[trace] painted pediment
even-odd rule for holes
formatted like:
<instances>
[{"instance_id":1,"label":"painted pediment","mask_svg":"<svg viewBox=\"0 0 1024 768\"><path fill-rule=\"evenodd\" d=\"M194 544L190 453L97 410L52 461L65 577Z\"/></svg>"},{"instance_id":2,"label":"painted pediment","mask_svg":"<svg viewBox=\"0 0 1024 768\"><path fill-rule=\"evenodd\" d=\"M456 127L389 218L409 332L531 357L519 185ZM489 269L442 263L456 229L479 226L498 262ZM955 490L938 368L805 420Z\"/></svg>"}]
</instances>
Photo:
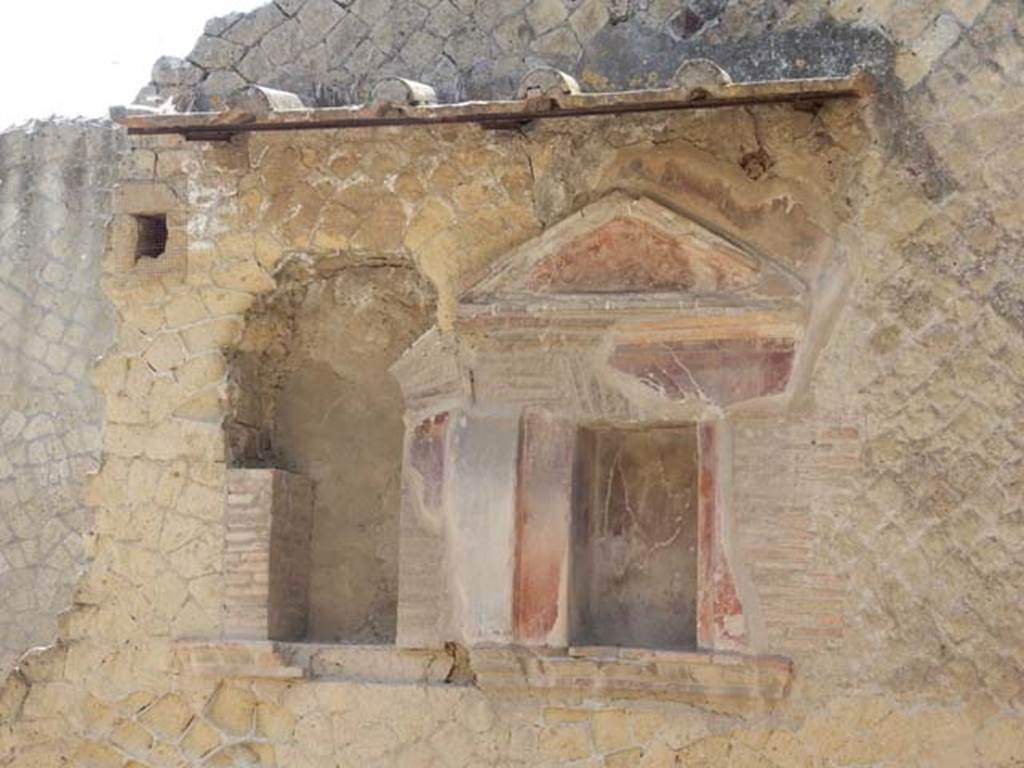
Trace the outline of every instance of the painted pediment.
<instances>
[{"instance_id":1,"label":"painted pediment","mask_svg":"<svg viewBox=\"0 0 1024 768\"><path fill-rule=\"evenodd\" d=\"M543 293L563 293L705 292L744 287L757 279L757 267L729 245L695 227L685 234L660 227L641 216L623 214L568 242L532 266L522 281L527 290Z\"/></svg>"},{"instance_id":2,"label":"painted pediment","mask_svg":"<svg viewBox=\"0 0 1024 768\"><path fill-rule=\"evenodd\" d=\"M602 310L668 307L678 309L688 302L709 305L737 306L766 301L799 300L803 293L800 281L773 264L693 220L650 200L615 192L569 216L503 257L486 275L464 293L460 300L460 314L479 315L482 309L492 316L519 313L540 314L562 310Z\"/></svg>"}]
</instances>

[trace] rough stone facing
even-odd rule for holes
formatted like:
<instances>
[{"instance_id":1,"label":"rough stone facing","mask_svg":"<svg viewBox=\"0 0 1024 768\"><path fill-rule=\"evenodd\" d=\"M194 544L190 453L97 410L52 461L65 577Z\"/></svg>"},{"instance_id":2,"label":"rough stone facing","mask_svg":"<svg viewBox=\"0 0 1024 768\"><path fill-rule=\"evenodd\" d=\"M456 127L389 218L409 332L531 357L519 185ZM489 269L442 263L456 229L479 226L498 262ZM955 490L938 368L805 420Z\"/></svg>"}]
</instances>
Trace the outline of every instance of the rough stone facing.
<instances>
[{"instance_id":1,"label":"rough stone facing","mask_svg":"<svg viewBox=\"0 0 1024 768\"><path fill-rule=\"evenodd\" d=\"M187 173L187 270L172 275L120 275L112 263L104 285L119 318L116 341L92 375L106 402L102 471L89 484L92 559L59 626L61 644L27 657L0 690L0 763L10 766L604 765L1015 766L1023 760L1019 508L1024 401L1019 130L1023 103L1019 2L615 2L603 6L609 20L579 50L564 36L563 54L588 88L668 79L682 55L711 54L738 79L842 70L865 62L881 78L871 100L804 111L782 106L534 126L510 133L450 129L251 136L244 142L204 147L168 138L137 140L130 174L158 173L162 182ZM736 568L734 588L753 597L742 609L757 650L789 655L794 678L766 675L775 705L742 711L650 694L658 664L685 684L693 662L661 657L612 665L618 690L647 686L643 700L608 696L596 671L601 659L566 656L559 659L560 689L537 691L546 660L497 648L472 686L474 655L452 647L449 684L370 684L331 673L309 679L189 674L178 665L173 639L222 636L225 438L230 399L221 390L246 323L255 335L259 313L245 317L285 258L350 266L410 265L438 286L440 323L451 320L460 291L497 258L616 187L650 195L724 230L737 227L751 243L796 270L821 262L814 228L830 232L849 273L829 335L808 377L807 397L785 414L748 413L733 426L733 535L722 546ZM511 94L506 74L534 57L561 26L536 39L520 3L416 3L425 32L407 38L430 58L397 74L451 87ZM283 51L291 62L272 77L325 98L357 95L388 60L369 37L385 17L377 3L337 4L368 19L347 60ZM44 311L26 328L32 275L41 275L40 258L17 260L2 276L4 359L45 360L60 336ZM525 372L544 370L542 393L572 387L581 402L600 400L559 360L509 359L505 381L466 376L465 389L482 398L515 390L536 398ZM14 407L21 414L0 429L19 438L1 455L17 466L52 466L45 411ZM49 487L1 465L4 517L33 512L23 531L45 530L32 504ZM29 250L14 246L35 215L19 191L0 209L0 265ZM10 190L35 190L35 200L63 200L53 174L4 174L3 196ZM932 60L910 88L894 74L898 54L916 49ZM2 162L25 154L24 133L4 137ZM777 232L805 232L806 249L780 247ZM70 290L38 303L61 316ZM487 62L462 63L452 54L489 50ZM75 232L30 241L88 244ZM729 688L759 673L738 663ZM103 336L82 331L72 346L85 348ZM286 16L300 11L301 1L276 4Z\"/></svg>"},{"instance_id":2,"label":"rough stone facing","mask_svg":"<svg viewBox=\"0 0 1024 768\"><path fill-rule=\"evenodd\" d=\"M455 2L405 3L400 10L381 0L293 0L267 4L239 18L227 17L207 29L189 59L202 67L212 84L238 72L249 83L295 91L309 102L322 105L368 101L375 82L384 74L405 77L433 85L442 101L512 97L517 81L539 64L554 66L575 75L586 89L640 87L669 84L682 59L707 57L728 65L737 79L847 74L856 65L887 72L894 47L884 33L870 25L842 25L822 10L804 5L787 13L752 2L679 4L617 0L534 0L530 2L464 4ZM923 30L897 65L898 76L911 86L955 40L959 22L950 14ZM203 104L208 96L217 96L204 81L184 101ZM182 88L155 83L157 94L182 96ZM271 66L255 66L259 49ZM781 54L782 50L800 50L800 57Z\"/></svg>"},{"instance_id":3,"label":"rough stone facing","mask_svg":"<svg viewBox=\"0 0 1024 768\"><path fill-rule=\"evenodd\" d=\"M89 474L99 469L103 407L89 376L94 360L109 344L113 334L112 313L99 285L105 238L104 221L111 207L111 191L124 141L100 123L32 123L0 135L0 670L5 670L28 648L50 642L56 637L58 613L70 605L72 589L85 557L83 537L92 525L92 515L83 501L83 488ZM124 173L152 174L154 157L142 153L124 156Z\"/></svg>"}]
</instances>

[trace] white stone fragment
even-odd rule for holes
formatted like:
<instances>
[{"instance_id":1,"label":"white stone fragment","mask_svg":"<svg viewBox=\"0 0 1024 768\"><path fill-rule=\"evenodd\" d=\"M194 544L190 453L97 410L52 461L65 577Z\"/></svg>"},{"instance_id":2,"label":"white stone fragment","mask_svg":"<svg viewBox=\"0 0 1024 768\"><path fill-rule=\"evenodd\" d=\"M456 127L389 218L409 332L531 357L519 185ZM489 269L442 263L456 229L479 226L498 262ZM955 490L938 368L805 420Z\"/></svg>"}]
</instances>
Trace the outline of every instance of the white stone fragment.
<instances>
[{"instance_id":1,"label":"white stone fragment","mask_svg":"<svg viewBox=\"0 0 1024 768\"><path fill-rule=\"evenodd\" d=\"M524 99L543 96L555 97L567 95L575 95L581 92L579 84L571 75L550 67L540 67L529 72L520 82L517 94L518 99Z\"/></svg>"},{"instance_id":2,"label":"white stone fragment","mask_svg":"<svg viewBox=\"0 0 1024 768\"><path fill-rule=\"evenodd\" d=\"M402 104L412 106L431 104L437 104L438 98L434 88L427 84L400 77L388 77L378 82L372 91L372 102L377 103Z\"/></svg>"}]
</instances>

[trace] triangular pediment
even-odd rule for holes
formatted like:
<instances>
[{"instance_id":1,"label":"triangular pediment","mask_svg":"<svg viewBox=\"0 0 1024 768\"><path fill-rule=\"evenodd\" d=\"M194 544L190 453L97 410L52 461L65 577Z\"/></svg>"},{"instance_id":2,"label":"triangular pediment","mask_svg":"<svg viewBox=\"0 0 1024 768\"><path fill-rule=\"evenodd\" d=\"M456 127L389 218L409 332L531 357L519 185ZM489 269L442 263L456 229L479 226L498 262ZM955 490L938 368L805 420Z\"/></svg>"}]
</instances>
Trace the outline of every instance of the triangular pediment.
<instances>
[{"instance_id":1,"label":"triangular pediment","mask_svg":"<svg viewBox=\"0 0 1024 768\"><path fill-rule=\"evenodd\" d=\"M491 315L513 314L532 307L532 314L572 310L674 306L697 300L730 306L761 300L798 299L802 291L798 281L776 267L702 225L647 198L638 198L615 192L564 219L500 259L488 273L460 297L460 309L473 316L486 309Z\"/></svg>"}]
</instances>

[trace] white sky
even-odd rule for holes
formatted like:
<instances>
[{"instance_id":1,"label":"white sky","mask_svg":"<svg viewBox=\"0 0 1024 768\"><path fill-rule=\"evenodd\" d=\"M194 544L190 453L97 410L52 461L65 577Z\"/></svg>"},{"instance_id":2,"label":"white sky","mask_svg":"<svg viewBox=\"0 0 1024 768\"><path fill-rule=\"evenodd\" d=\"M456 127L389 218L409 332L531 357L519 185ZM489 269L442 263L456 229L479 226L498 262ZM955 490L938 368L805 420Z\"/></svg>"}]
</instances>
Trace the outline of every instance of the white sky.
<instances>
[{"instance_id":1,"label":"white sky","mask_svg":"<svg viewBox=\"0 0 1024 768\"><path fill-rule=\"evenodd\" d=\"M42 118L52 115L98 117L106 115L109 106L128 103L148 80L152 63L161 55L186 56L209 18L238 10L250 10L262 4L260 0L0 0L0 130L33 117Z\"/></svg>"}]
</instances>

